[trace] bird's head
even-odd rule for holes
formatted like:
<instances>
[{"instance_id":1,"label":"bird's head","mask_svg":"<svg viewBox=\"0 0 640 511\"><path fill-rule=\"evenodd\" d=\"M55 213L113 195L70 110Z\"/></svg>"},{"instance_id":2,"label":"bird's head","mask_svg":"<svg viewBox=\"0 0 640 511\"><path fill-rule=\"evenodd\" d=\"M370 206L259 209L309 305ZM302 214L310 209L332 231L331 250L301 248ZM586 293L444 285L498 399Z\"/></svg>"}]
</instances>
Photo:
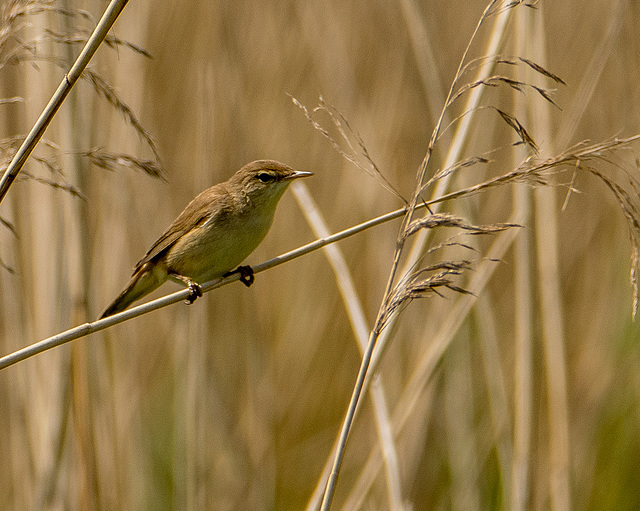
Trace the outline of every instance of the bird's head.
<instances>
[{"instance_id":1,"label":"bird's head","mask_svg":"<svg viewBox=\"0 0 640 511\"><path fill-rule=\"evenodd\" d=\"M248 164L241 168L229 181L230 188L237 190L257 206L272 206L274 209L282 195L292 181L296 179L313 175L311 172L297 171L286 165L274 160L259 160Z\"/></svg>"}]
</instances>

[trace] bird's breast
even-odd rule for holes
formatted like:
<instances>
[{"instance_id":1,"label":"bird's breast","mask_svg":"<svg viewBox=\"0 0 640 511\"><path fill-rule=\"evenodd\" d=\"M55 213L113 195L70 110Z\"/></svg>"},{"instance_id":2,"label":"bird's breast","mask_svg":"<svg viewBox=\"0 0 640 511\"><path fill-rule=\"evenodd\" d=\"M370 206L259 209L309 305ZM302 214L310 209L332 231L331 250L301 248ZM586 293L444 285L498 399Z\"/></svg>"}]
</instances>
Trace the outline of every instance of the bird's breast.
<instances>
[{"instance_id":1,"label":"bird's breast","mask_svg":"<svg viewBox=\"0 0 640 511\"><path fill-rule=\"evenodd\" d=\"M256 248L266 235L271 225L273 218L273 214L261 214L253 209L238 215L214 215L205 222L185 233L170 249L167 254L167 265L169 270L191 278L197 282L202 283L217 278L234 269Z\"/></svg>"}]
</instances>

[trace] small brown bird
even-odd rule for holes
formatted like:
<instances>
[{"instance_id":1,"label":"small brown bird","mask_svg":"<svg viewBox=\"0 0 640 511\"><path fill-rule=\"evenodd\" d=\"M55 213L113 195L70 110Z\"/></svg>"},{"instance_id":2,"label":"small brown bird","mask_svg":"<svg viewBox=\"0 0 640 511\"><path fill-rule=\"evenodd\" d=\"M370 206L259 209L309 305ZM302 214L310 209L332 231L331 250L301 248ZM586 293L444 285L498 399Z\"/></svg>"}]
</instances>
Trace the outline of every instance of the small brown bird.
<instances>
[{"instance_id":1,"label":"small brown bird","mask_svg":"<svg viewBox=\"0 0 640 511\"><path fill-rule=\"evenodd\" d=\"M187 285L192 292L187 302L191 303L202 294L199 284L237 272L241 274L241 281L248 286L253 282L253 272L249 266L242 266L234 270L263 240L271 226L278 202L292 180L312 175L311 172L296 171L284 164L271 160L258 160L244 166L227 181L211 187L193 199L138 263L127 286L101 316L103 318L123 311L134 302L153 291L169 279Z\"/></svg>"}]
</instances>

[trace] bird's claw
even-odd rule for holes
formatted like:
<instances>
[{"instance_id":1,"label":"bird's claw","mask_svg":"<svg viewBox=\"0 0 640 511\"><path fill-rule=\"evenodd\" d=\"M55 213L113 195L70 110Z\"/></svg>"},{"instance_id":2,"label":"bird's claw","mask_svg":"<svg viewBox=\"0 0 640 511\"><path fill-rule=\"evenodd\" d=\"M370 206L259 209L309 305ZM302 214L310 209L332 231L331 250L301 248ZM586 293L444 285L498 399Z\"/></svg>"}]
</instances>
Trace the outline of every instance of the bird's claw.
<instances>
[{"instance_id":1,"label":"bird's claw","mask_svg":"<svg viewBox=\"0 0 640 511\"><path fill-rule=\"evenodd\" d=\"M185 302L190 305L199 297L203 296L202 289L198 283L191 281L188 286L190 293L190 295L186 298Z\"/></svg>"},{"instance_id":2,"label":"bird's claw","mask_svg":"<svg viewBox=\"0 0 640 511\"><path fill-rule=\"evenodd\" d=\"M246 265L244 266L240 266L236 269L225 274L224 277L227 277L236 273L241 274L239 279L245 286L250 287L255 280L253 269L252 270L251 266Z\"/></svg>"},{"instance_id":3,"label":"bird's claw","mask_svg":"<svg viewBox=\"0 0 640 511\"><path fill-rule=\"evenodd\" d=\"M239 266L238 271L240 274L240 280L245 286L250 287L253 283L255 279L253 270L251 266L245 265L247 266Z\"/></svg>"}]
</instances>

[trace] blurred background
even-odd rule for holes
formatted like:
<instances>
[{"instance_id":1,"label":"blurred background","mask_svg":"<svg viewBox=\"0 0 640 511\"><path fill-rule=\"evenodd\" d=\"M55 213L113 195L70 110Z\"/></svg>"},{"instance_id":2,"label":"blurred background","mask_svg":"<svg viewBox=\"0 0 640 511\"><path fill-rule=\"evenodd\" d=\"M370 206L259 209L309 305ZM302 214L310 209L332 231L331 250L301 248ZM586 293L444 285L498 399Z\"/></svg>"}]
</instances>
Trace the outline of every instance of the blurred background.
<instances>
[{"instance_id":1,"label":"blurred background","mask_svg":"<svg viewBox=\"0 0 640 511\"><path fill-rule=\"evenodd\" d=\"M101 47L90 67L109 86L82 80L71 93L21 177L0 206L0 348L2 355L97 317L128 281L132 267L193 196L255 159L273 158L316 175L305 182L333 233L402 206L401 201L337 153L291 101L291 95L311 110L322 97L345 117L387 179L409 198L436 120L471 35L487 4L486 0L420 0L152 2L129 2L111 35L145 49L152 58L122 44ZM507 242L501 263L490 265L489 284L472 299L449 291L408 305L395 323L379 366L378 381L394 441L385 461L380 453L379 422L367 397L351 433L333 509L638 509L640 505L640 349L629 281L631 245L624 215L606 186L587 171L557 175L558 187L506 186L443 206L478 223L518 219L526 226ZM190 307L179 303L37 356L0 372L0 509L303 509L308 505L341 426L361 357L332 268L321 250L261 274L249 290L237 283L209 293ZM585 140L598 141L640 133L638 3L624 0L562 0L513 9L501 33L499 54L531 58L567 82L564 87L519 66L494 71L557 89L554 108L532 91L522 94L503 86L486 90L482 101L518 116L547 158ZM0 98L23 98L0 105L3 165L32 126L106 6L107 1L3 1L0 34ZM399 224L396 220L339 243L370 328L376 316L388 277ZM315 239L292 193L286 192L271 231L246 263L255 264ZM516 140L497 114L478 110L462 143L461 159L509 145ZM460 170L449 184L452 190L507 172L526 155L518 148L489 155L492 163ZM637 173L637 146L602 156L599 171ZM498 31L494 16L482 26L469 58L480 57ZM454 131L449 129L436 147L430 173L442 167ZM121 155L160 163L165 179L154 178ZM478 270L497 237L471 241ZM112 155L112 165L96 166L86 153ZM464 96L447 115L449 120L462 113ZM316 120L331 130L329 115L320 110ZM149 298L180 289L168 283ZM477 64L462 79L473 81Z\"/></svg>"}]
</instances>

